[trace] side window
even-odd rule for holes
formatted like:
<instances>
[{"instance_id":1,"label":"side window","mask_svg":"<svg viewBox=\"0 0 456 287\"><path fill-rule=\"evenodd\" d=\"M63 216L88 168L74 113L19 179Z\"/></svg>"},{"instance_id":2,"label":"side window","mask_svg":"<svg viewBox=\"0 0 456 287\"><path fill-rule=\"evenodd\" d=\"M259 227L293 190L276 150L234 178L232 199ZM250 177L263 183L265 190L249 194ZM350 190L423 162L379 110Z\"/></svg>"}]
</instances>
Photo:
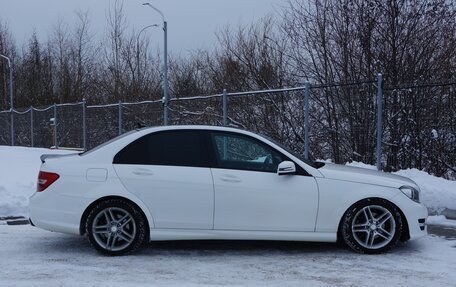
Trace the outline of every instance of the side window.
<instances>
[{"instance_id":1,"label":"side window","mask_svg":"<svg viewBox=\"0 0 456 287\"><path fill-rule=\"evenodd\" d=\"M116 155L114 159L114 164L149 165L183 166L204 167L208 167L207 153L204 152L203 142L201 132L198 131L183 130L179 131L170 131L153 133L145 136L135 141L127 146Z\"/></svg>"},{"instance_id":2,"label":"side window","mask_svg":"<svg viewBox=\"0 0 456 287\"><path fill-rule=\"evenodd\" d=\"M148 140L148 136L143 136L128 145L119 152L114 158L113 163L116 164L131 164L144 165L148 164L148 145L147 147Z\"/></svg>"},{"instance_id":3,"label":"side window","mask_svg":"<svg viewBox=\"0 0 456 287\"><path fill-rule=\"evenodd\" d=\"M226 133L212 133L212 142L215 149L216 164L218 168L234 169L271 172L276 172L278 167L279 163L283 161L283 156L272 148L252 138L241 135Z\"/></svg>"}]
</instances>

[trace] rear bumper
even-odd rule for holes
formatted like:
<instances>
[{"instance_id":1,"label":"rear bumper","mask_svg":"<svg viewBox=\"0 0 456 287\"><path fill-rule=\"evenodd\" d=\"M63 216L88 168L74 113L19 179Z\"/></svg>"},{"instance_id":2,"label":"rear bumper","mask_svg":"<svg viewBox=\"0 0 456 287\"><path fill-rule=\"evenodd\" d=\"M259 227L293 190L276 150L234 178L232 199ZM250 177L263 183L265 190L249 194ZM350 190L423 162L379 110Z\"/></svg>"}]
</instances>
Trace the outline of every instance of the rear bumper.
<instances>
[{"instance_id":1,"label":"rear bumper","mask_svg":"<svg viewBox=\"0 0 456 287\"><path fill-rule=\"evenodd\" d=\"M36 192L30 199L30 221L32 225L46 230L70 234L80 234L79 232L80 220L86 203L83 198L61 195L51 192Z\"/></svg>"}]
</instances>

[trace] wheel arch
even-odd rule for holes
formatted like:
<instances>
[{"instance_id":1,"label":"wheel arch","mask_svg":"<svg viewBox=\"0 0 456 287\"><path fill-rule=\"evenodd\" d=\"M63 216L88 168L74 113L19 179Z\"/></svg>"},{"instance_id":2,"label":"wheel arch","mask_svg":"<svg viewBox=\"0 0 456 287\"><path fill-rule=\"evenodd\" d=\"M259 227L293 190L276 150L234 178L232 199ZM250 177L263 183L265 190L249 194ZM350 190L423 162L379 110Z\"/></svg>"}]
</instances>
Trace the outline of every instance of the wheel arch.
<instances>
[{"instance_id":1,"label":"wheel arch","mask_svg":"<svg viewBox=\"0 0 456 287\"><path fill-rule=\"evenodd\" d=\"M386 201L397 208L400 214L403 223L403 227L402 232L400 239L402 241L406 241L410 239L410 235L408 221L400 207L399 207L388 199L379 197L368 197L359 200L350 205L345 211L340 218L339 221L337 232L337 239L338 243L340 241L342 237L341 233L342 227L342 222L347 212L353 207L359 204L364 201L371 200L382 200Z\"/></svg>"},{"instance_id":2,"label":"wheel arch","mask_svg":"<svg viewBox=\"0 0 456 287\"><path fill-rule=\"evenodd\" d=\"M127 198L122 196L112 195L113 196L108 196L102 197L94 201L88 206L87 206L82 215L80 221L79 227L79 231L80 235L84 235L86 233L85 226L87 218L94 206L101 202L111 199L118 199L126 201L134 205L141 213L144 216L146 225L146 232L147 240L151 239L150 238L150 224L148 216L146 214L142 208L135 202L130 199Z\"/></svg>"}]
</instances>

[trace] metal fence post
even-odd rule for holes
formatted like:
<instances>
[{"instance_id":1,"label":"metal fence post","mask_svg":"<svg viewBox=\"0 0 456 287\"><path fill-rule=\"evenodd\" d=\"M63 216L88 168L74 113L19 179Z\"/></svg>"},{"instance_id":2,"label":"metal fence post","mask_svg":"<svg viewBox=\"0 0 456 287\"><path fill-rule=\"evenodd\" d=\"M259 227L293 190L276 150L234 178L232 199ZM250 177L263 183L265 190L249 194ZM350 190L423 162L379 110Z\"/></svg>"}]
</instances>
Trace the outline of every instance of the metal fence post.
<instances>
[{"instance_id":1,"label":"metal fence post","mask_svg":"<svg viewBox=\"0 0 456 287\"><path fill-rule=\"evenodd\" d=\"M382 165L381 161L382 153L382 103L383 99L382 90L382 74L379 73L377 76L377 128L377 132L376 153L376 164L377 170L382 170Z\"/></svg>"},{"instance_id":2,"label":"metal fence post","mask_svg":"<svg viewBox=\"0 0 456 287\"><path fill-rule=\"evenodd\" d=\"M15 138L14 121L14 111L12 107L10 110L10 126L11 142L11 146L13 146L15 145L15 141L14 136Z\"/></svg>"},{"instance_id":3,"label":"metal fence post","mask_svg":"<svg viewBox=\"0 0 456 287\"><path fill-rule=\"evenodd\" d=\"M118 108L118 135L121 135L122 133L122 103L123 102L119 101Z\"/></svg>"},{"instance_id":4,"label":"metal fence post","mask_svg":"<svg viewBox=\"0 0 456 287\"><path fill-rule=\"evenodd\" d=\"M228 105L227 100L227 91L225 88L223 91L223 125L226 126L227 126L227 103Z\"/></svg>"},{"instance_id":5,"label":"metal fence post","mask_svg":"<svg viewBox=\"0 0 456 287\"><path fill-rule=\"evenodd\" d=\"M304 94L304 155L307 160L309 157L309 107L310 87L310 83L306 81L305 85Z\"/></svg>"},{"instance_id":6,"label":"metal fence post","mask_svg":"<svg viewBox=\"0 0 456 287\"><path fill-rule=\"evenodd\" d=\"M223 103L223 126L227 126L227 117L228 119L227 110L227 103L228 105L227 98L228 94L227 93L227 89L224 89L223 92L222 105ZM223 137L223 159L226 160L227 158L227 138L225 137Z\"/></svg>"},{"instance_id":7,"label":"metal fence post","mask_svg":"<svg viewBox=\"0 0 456 287\"><path fill-rule=\"evenodd\" d=\"M54 104L54 109L53 107L54 113L54 148L57 149L58 147L58 133L57 128L58 124L57 115L57 104Z\"/></svg>"},{"instance_id":8,"label":"metal fence post","mask_svg":"<svg viewBox=\"0 0 456 287\"><path fill-rule=\"evenodd\" d=\"M87 105L85 97L82 102L82 122L83 144L83 148L85 152L87 149L87 128L86 124L87 122L86 115L86 111Z\"/></svg>"},{"instance_id":9,"label":"metal fence post","mask_svg":"<svg viewBox=\"0 0 456 287\"><path fill-rule=\"evenodd\" d=\"M31 147L34 147L34 110L32 106L30 108L30 124L31 140Z\"/></svg>"}]
</instances>

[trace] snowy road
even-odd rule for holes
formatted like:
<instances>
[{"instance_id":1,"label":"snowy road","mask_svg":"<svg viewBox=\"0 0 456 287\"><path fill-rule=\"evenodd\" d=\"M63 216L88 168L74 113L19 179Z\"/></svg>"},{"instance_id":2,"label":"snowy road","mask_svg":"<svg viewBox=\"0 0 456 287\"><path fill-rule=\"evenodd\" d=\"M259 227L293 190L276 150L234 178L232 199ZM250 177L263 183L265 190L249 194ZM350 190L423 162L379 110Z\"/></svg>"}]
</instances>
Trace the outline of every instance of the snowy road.
<instances>
[{"instance_id":1,"label":"snowy road","mask_svg":"<svg viewBox=\"0 0 456 287\"><path fill-rule=\"evenodd\" d=\"M153 285L180 286L222 285L253 286L377 286L381 285L394 286L453 286L456 281L456 241L450 241L431 236L401 245L390 253L376 256L357 255L334 244L322 244L275 242L206 242L185 242L155 243L134 255L122 257L106 257L95 253L85 238L52 233L35 228L29 225L16 226L0 225L0 286L149 286Z\"/></svg>"}]
</instances>

